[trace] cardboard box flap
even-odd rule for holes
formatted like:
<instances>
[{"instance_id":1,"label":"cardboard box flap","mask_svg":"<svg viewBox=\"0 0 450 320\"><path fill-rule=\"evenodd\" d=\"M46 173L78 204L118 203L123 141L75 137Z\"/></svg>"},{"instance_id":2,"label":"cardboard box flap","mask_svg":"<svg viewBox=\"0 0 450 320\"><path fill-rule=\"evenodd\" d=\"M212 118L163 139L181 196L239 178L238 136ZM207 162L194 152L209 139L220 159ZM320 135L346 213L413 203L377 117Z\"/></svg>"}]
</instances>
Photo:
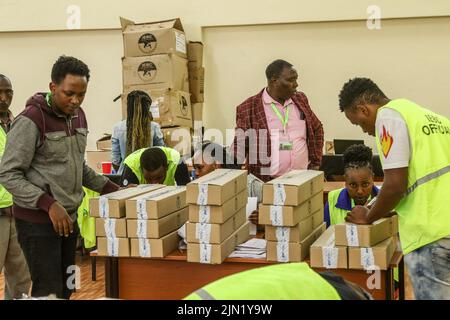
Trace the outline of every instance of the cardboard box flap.
<instances>
[{"instance_id":1,"label":"cardboard box flap","mask_svg":"<svg viewBox=\"0 0 450 320\"><path fill-rule=\"evenodd\" d=\"M149 200L156 201L161 200L166 198L184 191L185 192L187 187L183 186L167 186L160 189L155 190L150 192L130 199L131 200Z\"/></svg>"},{"instance_id":2,"label":"cardboard box flap","mask_svg":"<svg viewBox=\"0 0 450 320\"><path fill-rule=\"evenodd\" d=\"M126 19L127 18L120 17L121 26L123 32L132 32L141 31L142 29L149 30L168 29L173 28L184 32L184 30L180 18L175 18L167 20L153 22L147 23L135 23L134 21Z\"/></svg>"},{"instance_id":3,"label":"cardboard box flap","mask_svg":"<svg viewBox=\"0 0 450 320\"><path fill-rule=\"evenodd\" d=\"M224 169L216 169L216 170L203 177L197 179L189 183L192 184L199 184L214 185L221 186L225 184L231 180L229 179L233 179L238 177L247 171L243 170L225 169Z\"/></svg>"},{"instance_id":4,"label":"cardboard box flap","mask_svg":"<svg viewBox=\"0 0 450 320\"><path fill-rule=\"evenodd\" d=\"M143 184L135 187L119 190L115 192L107 194L102 197L104 197L111 200L118 200L127 199L134 196L136 194L137 190L141 190L142 192L156 190L164 187L164 185L154 184Z\"/></svg>"},{"instance_id":5,"label":"cardboard box flap","mask_svg":"<svg viewBox=\"0 0 450 320\"><path fill-rule=\"evenodd\" d=\"M268 182L266 183L269 184L281 184L286 185L299 186L312 179L324 174L320 171L306 170L293 170L279 177Z\"/></svg>"}]
</instances>

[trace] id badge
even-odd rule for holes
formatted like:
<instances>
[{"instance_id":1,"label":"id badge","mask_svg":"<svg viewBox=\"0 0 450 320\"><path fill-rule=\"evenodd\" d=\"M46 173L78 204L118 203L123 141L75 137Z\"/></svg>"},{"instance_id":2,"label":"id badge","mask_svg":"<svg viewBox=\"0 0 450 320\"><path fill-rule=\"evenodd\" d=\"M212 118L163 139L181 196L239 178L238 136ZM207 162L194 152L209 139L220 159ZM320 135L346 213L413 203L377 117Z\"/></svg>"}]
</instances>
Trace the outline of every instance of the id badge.
<instances>
[{"instance_id":1,"label":"id badge","mask_svg":"<svg viewBox=\"0 0 450 320\"><path fill-rule=\"evenodd\" d=\"M293 149L293 145L292 141L289 141L285 142L280 142L279 149L280 150L291 150Z\"/></svg>"}]
</instances>

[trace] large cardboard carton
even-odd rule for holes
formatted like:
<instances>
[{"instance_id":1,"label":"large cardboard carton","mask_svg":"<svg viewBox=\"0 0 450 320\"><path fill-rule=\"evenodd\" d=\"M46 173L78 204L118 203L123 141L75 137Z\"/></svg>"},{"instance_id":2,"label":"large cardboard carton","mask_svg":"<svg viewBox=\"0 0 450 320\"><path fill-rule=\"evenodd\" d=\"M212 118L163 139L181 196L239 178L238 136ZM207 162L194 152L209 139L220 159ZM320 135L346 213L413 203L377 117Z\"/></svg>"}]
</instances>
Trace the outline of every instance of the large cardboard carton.
<instances>
[{"instance_id":1,"label":"large cardboard carton","mask_svg":"<svg viewBox=\"0 0 450 320\"><path fill-rule=\"evenodd\" d=\"M188 209L186 206L185 208L170 214L162 218L154 220L139 219L127 219L127 231L128 237L133 238L148 238L146 239L160 238L174 231L179 229L187 220L188 214Z\"/></svg>"},{"instance_id":2,"label":"large cardboard carton","mask_svg":"<svg viewBox=\"0 0 450 320\"><path fill-rule=\"evenodd\" d=\"M112 135L111 134L107 134L105 133L101 138L96 141L96 145L98 150L106 150L110 151L112 149L111 140Z\"/></svg>"},{"instance_id":3,"label":"large cardboard carton","mask_svg":"<svg viewBox=\"0 0 450 320\"><path fill-rule=\"evenodd\" d=\"M132 198L127 199L126 204L126 215L128 219L158 219L167 216L167 215L183 208L187 207L186 200L186 186L166 186Z\"/></svg>"},{"instance_id":4,"label":"large cardboard carton","mask_svg":"<svg viewBox=\"0 0 450 320\"><path fill-rule=\"evenodd\" d=\"M134 85L155 85L156 88L167 87L171 89L189 92L187 60L183 58L173 55L162 54L158 55L139 57L126 57L122 59L123 73L123 83L124 87Z\"/></svg>"},{"instance_id":5,"label":"large cardboard carton","mask_svg":"<svg viewBox=\"0 0 450 320\"><path fill-rule=\"evenodd\" d=\"M202 66L203 62L203 46L202 42L190 41L189 41L187 45L187 53L188 61L191 62L196 62L198 66Z\"/></svg>"},{"instance_id":6,"label":"large cardboard carton","mask_svg":"<svg viewBox=\"0 0 450 320\"><path fill-rule=\"evenodd\" d=\"M336 246L363 247L370 247L392 236L393 233L392 218L382 218L369 225L359 225L348 223L343 223L335 225Z\"/></svg>"},{"instance_id":7,"label":"large cardboard carton","mask_svg":"<svg viewBox=\"0 0 450 320\"><path fill-rule=\"evenodd\" d=\"M98 173L102 173L102 162L111 162L111 151L103 150L99 150L95 151L86 151L86 161L88 166Z\"/></svg>"},{"instance_id":8,"label":"large cardboard carton","mask_svg":"<svg viewBox=\"0 0 450 320\"><path fill-rule=\"evenodd\" d=\"M307 238L311 233L323 223L323 210L318 210L317 212L303 220L293 227L279 227L268 225L265 226L265 236L266 240L271 241L281 241L296 242L300 242Z\"/></svg>"},{"instance_id":9,"label":"large cardboard carton","mask_svg":"<svg viewBox=\"0 0 450 320\"><path fill-rule=\"evenodd\" d=\"M208 264L220 264L235 250L236 246L248 240L250 231L249 224L251 223L247 222L237 230L221 244L208 244L188 243L187 248L187 262L198 262Z\"/></svg>"},{"instance_id":10,"label":"large cardboard carton","mask_svg":"<svg viewBox=\"0 0 450 320\"><path fill-rule=\"evenodd\" d=\"M133 57L169 53L177 54L181 57L186 58L187 54L186 38L180 19L174 19L163 21L136 24L135 22L121 17L120 19L123 33L124 53L125 56Z\"/></svg>"},{"instance_id":11,"label":"large cardboard carton","mask_svg":"<svg viewBox=\"0 0 450 320\"><path fill-rule=\"evenodd\" d=\"M377 244L372 247L367 248L363 247L359 248L348 247L349 263L349 269L364 269L368 270L376 268L380 270L387 270L388 268L396 247L396 244L392 236L391 237Z\"/></svg>"},{"instance_id":12,"label":"large cardboard carton","mask_svg":"<svg viewBox=\"0 0 450 320\"><path fill-rule=\"evenodd\" d=\"M195 223L204 223L221 224L228 220L232 216L236 214L238 210L246 206L248 199L248 193L247 189L245 189L232 198L226 201L223 205L219 206L210 205L202 206L193 204L189 204L189 221Z\"/></svg>"},{"instance_id":13,"label":"large cardboard carton","mask_svg":"<svg viewBox=\"0 0 450 320\"><path fill-rule=\"evenodd\" d=\"M191 103L199 103L204 102L204 78L205 70L202 66L198 67L196 62L189 62L188 65L189 81L189 85L191 96Z\"/></svg>"},{"instance_id":14,"label":"large cardboard carton","mask_svg":"<svg viewBox=\"0 0 450 320\"><path fill-rule=\"evenodd\" d=\"M278 242L272 241L267 241L267 261L288 262L300 262L306 259L309 255L310 247L326 229L326 224L324 223L319 227L317 228L305 239L302 242L298 243L283 241Z\"/></svg>"},{"instance_id":15,"label":"large cardboard carton","mask_svg":"<svg viewBox=\"0 0 450 320\"><path fill-rule=\"evenodd\" d=\"M208 205L221 205L228 200L239 193L247 187L247 171L243 170L223 169L218 169L202 177L191 182L187 186L187 201L189 204Z\"/></svg>"},{"instance_id":16,"label":"large cardboard carton","mask_svg":"<svg viewBox=\"0 0 450 320\"><path fill-rule=\"evenodd\" d=\"M270 181L263 186L263 204L292 206L296 206L302 203L312 196L323 190L324 182L324 175L322 171L300 170L293 170L275 179Z\"/></svg>"},{"instance_id":17,"label":"large cardboard carton","mask_svg":"<svg viewBox=\"0 0 450 320\"><path fill-rule=\"evenodd\" d=\"M222 224L196 223L192 223L188 222L186 225L187 235L186 239L188 243L197 243L218 244L222 243L226 239L235 231L246 222L246 208L242 207L237 213Z\"/></svg>"},{"instance_id":18,"label":"large cardboard carton","mask_svg":"<svg viewBox=\"0 0 450 320\"><path fill-rule=\"evenodd\" d=\"M120 219L110 218L104 219L100 218L96 218L95 223L96 221L96 237L123 238L127 238L127 230L126 221L124 218Z\"/></svg>"},{"instance_id":19,"label":"large cardboard carton","mask_svg":"<svg viewBox=\"0 0 450 320\"><path fill-rule=\"evenodd\" d=\"M193 103L192 106L192 116L193 122L198 121L203 121L203 103Z\"/></svg>"},{"instance_id":20,"label":"large cardboard carton","mask_svg":"<svg viewBox=\"0 0 450 320\"><path fill-rule=\"evenodd\" d=\"M138 90L146 92L152 98L152 103L150 107L150 111L154 121L158 123L163 127L177 126L192 127L192 111L189 92L174 90L167 87L155 87L151 85L134 85L132 86L124 86L124 97L134 90ZM127 102L125 97L122 104L122 113L126 115Z\"/></svg>"},{"instance_id":21,"label":"large cardboard carton","mask_svg":"<svg viewBox=\"0 0 450 320\"><path fill-rule=\"evenodd\" d=\"M120 190L109 194L94 198L91 198L89 203L90 209L90 217L111 218L120 218L125 217L126 213L126 200L148 192L156 190L164 187L164 185L139 185L135 187Z\"/></svg>"},{"instance_id":22,"label":"large cardboard carton","mask_svg":"<svg viewBox=\"0 0 450 320\"><path fill-rule=\"evenodd\" d=\"M310 216L319 210L323 210L323 192L319 192L309 199L305 201L299 206L287 206L267 205L259 204L259 223L262 224L277 226L290 226L292 227L296 225L302 220Z\"/></svg>"},{"instance_id":23,"label":"large cardboard carton","mask_svg":"<svg viewBox=\"0 0 450 320\"><path fill-rule=\"evenodd\" d=\"M97 244L98 256L124 257L130 257L130 240L127 238L113 238L97 237Z\"/></svg>"},{"instance_id":24,"label":"large cardboard carton","mask_svg":"<svg viewBox=\"0 0 450 320\"><path fill-rule=\"evenodd\" d=\"M335 232L333 224L311 245L310 252L310 267L331 269L335 269L337 268L344 269L348 268L348 264L347 247L337 246L335 244Z\"/></svg>"},{"instance_id":25,"label":"large cardboard carton","mask_svg":"<svg viewBox=\"0 0 450 320\"><path fill-rule=\"evenodd\" d=\"M131 247L131 257L154 258L162 258L164 257L178 248L179 239L177 231L174 231L159 239L147 239L143 238L135 239L130 239Z\"/></svg>"}]
</instances>

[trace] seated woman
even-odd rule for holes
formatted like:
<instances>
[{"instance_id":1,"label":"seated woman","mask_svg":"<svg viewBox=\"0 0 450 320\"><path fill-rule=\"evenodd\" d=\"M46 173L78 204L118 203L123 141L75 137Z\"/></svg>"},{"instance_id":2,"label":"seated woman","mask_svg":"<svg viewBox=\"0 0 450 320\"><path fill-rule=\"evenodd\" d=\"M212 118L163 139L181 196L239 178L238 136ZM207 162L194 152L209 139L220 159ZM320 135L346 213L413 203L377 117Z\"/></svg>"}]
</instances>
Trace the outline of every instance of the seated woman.
<instances>
[{"instance_id":1,"label":"seated woman","mask_svg":"<svg viewBox=\"0 0 450 320\"><path fill-rule=\"evenodd\" d=\"M138 150L129 155L124 161L124 169L121 178L121 186L126 186L130 184L163 184L167 186L175 186L173 185L183 186L190 182L190 178L186 164L181 159L179 152L171 148L165 147L152 147Z\"/></svg>"},{"instance_id":2,"label":"seated woman","mask_svg":"<svg viewBox=\"0 0 450 320\"><path fill-rule=\"evenodd\" d=\"M372 152L370 148L364 145L351 145L343 154L345 183L345 188L331 191L328 195L328 200L324 209L324 220L328 226L345 222L345 218L355 205L365 205L374 197L378 195L379 189L374 186L373 178L374 174L371 166Z\"/></svg>"},{"instance_id":3,"label":"seated woman","mask_svg":"<svg viewBox=\"0 0 450 320\"><path fill-rule=\"evenodd\" d=\"M197 177L203 176L219 168L230 169L240 169L242 166L234 164L234 161L224 147L216 143L205 141L202 145L201 149L196 152L193 157L193 166ZM247 180L248 197L256 197L259 204L262 200L262 190L263 182L255 176L248 173ZM250 221L258 226L258 211L254 211L249 217Z\"/></svg>"},{"instance_id":4,"label":"seated woman","mask_svg":"<svg viewBox=\"0 0 450 320\"><path fill-rule=\"evenodd\" d=\"M111 140L112 146L111 150L113 166L118 174L122 174L124 165L123 164L124 159L130 154L138 149L155 146L165 146L162 132L159 124L152 121L153 119L149 110L152 103L150 96L143 91L137 90L130 92L127 96L127 119L121 121L114 126Z\"/></svg>"}]
</instances>

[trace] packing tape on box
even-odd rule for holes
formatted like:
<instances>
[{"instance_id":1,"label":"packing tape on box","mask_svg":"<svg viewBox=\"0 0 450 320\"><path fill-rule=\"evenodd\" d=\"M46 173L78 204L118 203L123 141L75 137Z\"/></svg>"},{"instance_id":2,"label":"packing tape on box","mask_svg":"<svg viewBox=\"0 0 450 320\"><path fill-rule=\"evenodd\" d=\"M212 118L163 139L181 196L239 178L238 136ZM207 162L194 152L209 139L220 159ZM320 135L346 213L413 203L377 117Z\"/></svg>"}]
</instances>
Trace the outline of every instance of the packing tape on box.
<instances>
[{"instance_id":1,"label":"packing tape on box","mask_svg":"<svg viewBox=\"0 0 450 320\"><path fill-rule=\"evenodd\" d=\"M200 263L211 263L211 253L212 245L204 243L203 243L201 244L200 245Z\"/></svg>"},{"instance_id":2,"label":"packing tape on box","mask_svg":"<svg viewBox=\"0 0 450 320\"><path fill-rule=\"evenodd\" d=\"M196 237L199 241L201 243L210 243L211 233L211 229L212 225L211 224L203 223L197 223L196 226Z\"/></svg>"},{"instance_id":3,"label":"packing tape on box","mask_svg":"<svg viewBox=\"0 0 450 320\"><path fill-rule=\"evenodd\" d=\"M116 219L113 219L107 218L105 219L104 220L104 228L105 234L107 238L116 238L116 232L115 234L116 226Z\"/></svg>"},{"instance_id":4,"label":"packing tape on box","mask_svg":"<svg viewBox=\"0 0 450 320\"><path fill-rule=\"evenodd\" d=\"M207 204L208 196L208 185L206 184L198 184L199 192L197 202L197 204L201 205L205 205Z\"/></svg>"},{"instance_id":5,"label":"packing tape on box","mask_svg":"<svg viewBox=\"0 0 450 320\"><path fill-rule=\"evenodd\" d=\"M111 238L107 237L107 250L108 256L117 257L119 254L119 239L117 238Z\"/></svg>"},{"instance_id":6,"label":"packing tape on box","mask_svg":"<svg viewBox=\"0 0 450 320\"><path fill-rule=\"evenodd\" d=\"M210 221L210 206L200 205L199 210L199 219L201 223L209 223Z\"/></svg>"},{"instance_id":7,"label":"packing tape on box","mask_svg":"<svg viewBox=\"0 0 450 320\"><path fill-rule=\"evenodd\" d=\"M101 218L108 218L109 216L109 207L108 198L105 196L100 196L99 199L99 213Z\"/></svg>"},{"instance_id":8,"label":"packing tape on box","mask_svg":"<svg viewBox=\"0 0 450 320\"><path fill-rule=\"evenodd\" d=\"M361 248L360 251L361 259L361 263L362 267L366 270L370 270L374 269L375 265L375 261L372 248Z\"/></svg>"},{"instance_id":9,"label":"packing tape on box","mask_svg":"<svg viewBox=\"0 0 450 320\"><path fill-rule=\"evenodd\" d=\"M289 243L285 241L280 241L282 242L277 242L277 261L280 262L288 262L289 260Z\"/></svg>"},{"instance_id":10,"label":"packing tape on box","mask_svg":"<svg viewBox=\"0 0 450 320\"><path fill-rule=\"evenodd\" d=\"M290 238L290 228L288 227L277 227L276 230L276 235L277 241L286 241L288 242Z\"/></svg>"},{"instance_id":11,"label":"packing tape on box","mask_svg":"<svg viewBox=\"0 0 450 320\"><path fill-rule=\"evenodd\" d=\"M279 206L275 206L271 205L270 208L270 216L271 224L274 226L283 226L283 216L282 211L283 207Z\"/></svg>"},{"instance_id":12,"label":"packing tape on box","mask_svg":"<svg viewBox=\"0 0 450 320\"><path fill-rule=\"evenodd\" d=\"M359 246L358 231L357 226L354 224L346 224L346 232L347 242L348 246L357 247Z\"/></svg>"},{"instance_id":13,"label":"packing tape on box","mask_svg":"<svg viewBox=\"0 0 450 320\"><path fill-rule=\"evenodd\" d=\"M322 250L322 254L323 266L327 269L336 269L338 265L338 256L339 252L338 248L334 247L323 247Z\"/></svg>"},{"instance_id":14,"label":"packing tape on box","mask_svg":"<svg viewBox=\"0 0 450 320\"><path fill-rule=\"evenodd\" d=\"M277 205L284 205L286 200L286 194L285 189L283 184L279 184L277 183L273 185L274 189L274 204Z\"/></svg>"},{"instance_id":15,"label":"packing tape on box","mask_svg":"<svg viewBox=\"0 0 450 320\"><path fill-rule=\"evenodd\" d=\"M151 249L150 244L148 239L142 238L140 238L138 239L139 243L139 253L140 257L147 257L147 258L151 257Z\"/></svg>"},{"instance_id":16,"label":"packing tape on box","mask_svg":"<svg viewBox=\"0 0 450 320\"><path fill-rule=\"evenodd\" d=\"M136 234L138 238L147 238L147 220L143 219L138 219L137 222Z\"/></svg>"},{"instance_id":17,"label":"packing tape on box","mask_svg":"<svg viewBox=\"0 0 450 320\"><path fill-rule=\"evenodd\" d=\"M140 219L148 219L146 204L147 199L138 199L136 203L136 208L137 218Z\"/></svg>"}]
</instances>

